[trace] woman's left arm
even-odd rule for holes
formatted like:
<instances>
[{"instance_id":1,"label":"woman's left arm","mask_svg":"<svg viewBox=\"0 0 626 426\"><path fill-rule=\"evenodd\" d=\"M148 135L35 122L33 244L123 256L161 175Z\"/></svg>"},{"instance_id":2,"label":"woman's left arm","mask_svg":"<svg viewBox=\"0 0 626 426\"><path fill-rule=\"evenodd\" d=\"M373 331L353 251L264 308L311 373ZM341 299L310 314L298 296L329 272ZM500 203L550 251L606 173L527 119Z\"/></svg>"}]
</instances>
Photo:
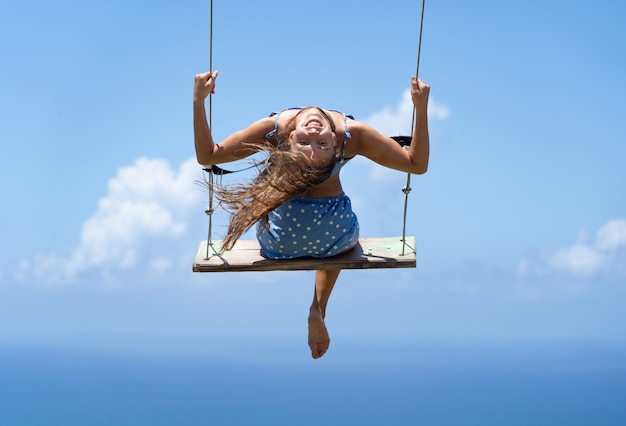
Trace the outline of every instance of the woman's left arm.
<instances>
[{"instance_id":1,"label":"woman's left arm","mask_svg":"<svg viewBox=\"0 0 626 426\"><path fill-rule=\"evenodd\" d=\"M408 151L411 156L411 163L415 165L416 169L415 174L425 174L428 168L430 144L429 141L428 116L427 111L430 86L415 77L412 77L411 97L416 111L416 117L415 126L410 145Z\"/></svg>"},{"instance_id":2,"label":"woman's left arm","mask_svg":"<svg viewBox=\"0 0 626 426\"><path fill-rule=\"evenodd\" d=\"M384 166L415 174L425 174L428 168L429 156L429 138L427 108L430 86L412 76L411 97L416 113L416 121L410 146L405 150L395 141L389 137L381 134L375 129L363 122L354 122L350 130L353 136L353 154L363 155Z\"/></svg>"}]
</instances>

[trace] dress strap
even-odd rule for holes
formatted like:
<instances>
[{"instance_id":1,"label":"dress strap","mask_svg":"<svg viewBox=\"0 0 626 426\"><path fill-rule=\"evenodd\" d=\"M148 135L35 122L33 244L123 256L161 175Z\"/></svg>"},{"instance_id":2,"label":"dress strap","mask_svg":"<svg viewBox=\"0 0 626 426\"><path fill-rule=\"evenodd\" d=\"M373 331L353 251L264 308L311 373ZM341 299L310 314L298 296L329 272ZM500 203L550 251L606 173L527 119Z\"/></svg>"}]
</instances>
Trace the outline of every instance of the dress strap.
<instances>
[{"instance_id":1,"label":"dress strap","mask_svg":"<svg viewBox=\"0 0 626 426\"><path fill-rule=\"evenodd\" d=\"M272 140L270 139L274 138L276 147L280 146L279 145L278 127L279 123L280 112L276 113L274 113L270 115L270 117L275 115L276 116L274 129L266 134L266 139L268 140Z\"/></svg>"},{"instance_id":2,"label":"dress strap","mask_svg":"<svg viewBox=\"0 0 626 426\"><path fill-rule=\"evenodd\" d=\"M347 118L348 116L344 113L343 112L344 122L344 135L342 145L341 160L339 161L344 161L345 155L346 145L347 139L351 139L351 135L349 131L348 132Z\"/></svg>"}]
</instances>

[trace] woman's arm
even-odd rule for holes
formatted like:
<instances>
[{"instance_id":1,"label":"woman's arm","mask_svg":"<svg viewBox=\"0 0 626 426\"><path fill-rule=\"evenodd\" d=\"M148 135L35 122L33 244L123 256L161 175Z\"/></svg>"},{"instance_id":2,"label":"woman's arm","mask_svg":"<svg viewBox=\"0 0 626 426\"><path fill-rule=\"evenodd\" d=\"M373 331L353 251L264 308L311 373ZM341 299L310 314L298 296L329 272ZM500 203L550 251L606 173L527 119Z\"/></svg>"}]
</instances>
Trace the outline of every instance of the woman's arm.
<instances>
[{"instance_id":1,"label":"woman's arm","mask_svg":"<svg viewBox=\"0 0 626 426\"><path fill-rule=\"evenodd\" d=\"M384 166L403 171L416 174L422 174L427 171L429 159L429 140L427 106L430 87L413 76L411 90L411 95L417 116L410 146L406 151L398 143L389 137L382 135L375 129L365 123L355 122L351 127L353 138L353 151L349 153L363 155Z\"/></svg>"},{"instance_id":2,"label":"woman's arm","mask_svg":"<svg viewBox=\"0 0 626 426\"><path fill-rule=\"evenodd\" d=\"M427 173L429 160L429 151L430 145L429 141L428 118L427 111L430 86L415 77L412 77L411 97L416 111L416 120L411 142L408 151L411 157L411 162L417 169L412 173L421 174Z\"/></svg>"},{"instance_id":3,"label":"woman's arm","mask_svg":"<svg viewBox=\"0 0 626 426\"><path fill-rule=\"evenodd\" d=\"M193 108L194 141L197 160L201 165L211 165L211 159L215 146L206 116L205 104L205 100L215 89L215 81L219 72L215 71L196 75L194 81Z\"/></svg>"},{"instance_id":4,"label":"woman's arm","mask_svg":"<svg viewBox=\"0 0 626 426\"><path fill-rule=\"evenodd\" d=\"M193 117L195 150L198 163L204 166L223 163L247 157L256 151L250 144L259 144L263 141L265 136L274 127L274 118L264 118L239 131L232 134L219 144L215 144L207 120L205 106L205 100L215 89L215 83L218 73L216 71L195 75L193 99Z\"/></svg>"}]
</instances>

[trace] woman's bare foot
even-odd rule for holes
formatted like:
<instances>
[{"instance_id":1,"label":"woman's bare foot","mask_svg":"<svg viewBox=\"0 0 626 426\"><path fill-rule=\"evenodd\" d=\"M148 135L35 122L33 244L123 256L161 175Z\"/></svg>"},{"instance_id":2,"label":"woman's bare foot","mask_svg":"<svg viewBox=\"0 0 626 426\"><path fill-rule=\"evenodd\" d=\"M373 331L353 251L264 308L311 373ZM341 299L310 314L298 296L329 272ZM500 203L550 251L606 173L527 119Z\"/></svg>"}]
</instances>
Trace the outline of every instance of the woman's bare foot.
<instances>
[{"instance_id":1,"label":"woman's bare foot","mask_svg":"<svg viewBox=\"0 0 626 426\"><path fill-rule=\"evenodd\" d=\"M322 315L319 310L312 306L308 320L308 343L310 347L312 356L315 359L321 358L325 354L329 347L330 343L330 339Z\"/></svg>"}]
</instances>

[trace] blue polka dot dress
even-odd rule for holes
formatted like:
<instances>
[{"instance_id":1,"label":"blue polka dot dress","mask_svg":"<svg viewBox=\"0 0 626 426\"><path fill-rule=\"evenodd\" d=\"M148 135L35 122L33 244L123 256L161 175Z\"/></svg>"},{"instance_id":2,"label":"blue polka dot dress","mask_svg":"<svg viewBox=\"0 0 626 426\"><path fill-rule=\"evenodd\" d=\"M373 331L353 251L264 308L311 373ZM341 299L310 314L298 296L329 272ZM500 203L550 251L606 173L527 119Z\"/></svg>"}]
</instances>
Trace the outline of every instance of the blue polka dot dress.
<instances>
[{"instance_id":1,"label":"blue polka dot dress","mask_svg":"<svg viewBox=\"0 0 626 426\"><path fill-rule=\"evenodd\" d=\"M357 244L359 235L359 227L357 218L352 209L349 197L345 193L335 197L315 198L298 197L288 202L269 214L269 229L265 230L259 223L257 227L257 237L264 254L271 259L289 259L301 257L309 257L322 258L332 256L351 249Z\"/></svg>"}]
</instances>

